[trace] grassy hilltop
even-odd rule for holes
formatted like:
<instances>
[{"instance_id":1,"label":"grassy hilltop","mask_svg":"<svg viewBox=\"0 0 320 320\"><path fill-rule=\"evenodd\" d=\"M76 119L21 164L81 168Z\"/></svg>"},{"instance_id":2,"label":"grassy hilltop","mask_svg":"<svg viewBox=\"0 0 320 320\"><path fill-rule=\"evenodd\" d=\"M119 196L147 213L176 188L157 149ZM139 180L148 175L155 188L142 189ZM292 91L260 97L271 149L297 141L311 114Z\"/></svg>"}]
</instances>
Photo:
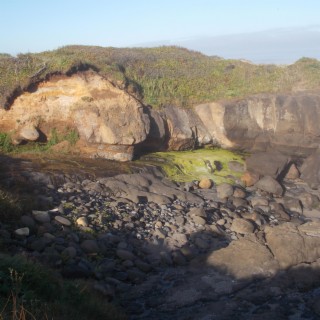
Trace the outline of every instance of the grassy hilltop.
<instances>
[{"instance_id":1,"label":"grassy hilltop","mask_svg":"<svg viewBox=\"0 0 320 320\"><path fill-rule=\"evenodd\" d=\"M162 105L172 103L179 106L189 107L195 104L220 99L240 98L253 93L286 91L306 89L315 89L320 87L320 61L303 57L294 64L286 66L266 65L255 65L241 60L227 60L216 57L210 57L197 52L177 47L139 48L110 48L87 46L66 46L56 50L33 54L19 54L16 58L6 54L0 54L0 107L9 107L14 97L35 83L42 80L55 73L70 74L76 71L90 68L97 71L118 85L137 95L145 103L158 107Z\"/></svg>"}]
</instances>

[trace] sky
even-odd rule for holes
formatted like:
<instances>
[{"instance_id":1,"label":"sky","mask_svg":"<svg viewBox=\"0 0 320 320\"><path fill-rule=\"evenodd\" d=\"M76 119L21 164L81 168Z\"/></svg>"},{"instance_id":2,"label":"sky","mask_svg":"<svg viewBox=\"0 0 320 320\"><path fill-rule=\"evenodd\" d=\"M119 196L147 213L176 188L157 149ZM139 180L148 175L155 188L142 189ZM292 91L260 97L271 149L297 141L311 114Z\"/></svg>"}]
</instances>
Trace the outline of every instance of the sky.
<instances>
[{"instance_id":1,"label":"sky","mask_svg":"<svg viewBox=\"0 0 320 320\"><path fill-rule=\"evenodd\" d=\"M177 45L200 51L206 54L229 58L247 59L257 63L291 63L303 56L320 59L320 0L110 0L0 0L0 52L13 54L50 50L73 44L121 47L169 45Z\"/></svg>"}]
</instances>

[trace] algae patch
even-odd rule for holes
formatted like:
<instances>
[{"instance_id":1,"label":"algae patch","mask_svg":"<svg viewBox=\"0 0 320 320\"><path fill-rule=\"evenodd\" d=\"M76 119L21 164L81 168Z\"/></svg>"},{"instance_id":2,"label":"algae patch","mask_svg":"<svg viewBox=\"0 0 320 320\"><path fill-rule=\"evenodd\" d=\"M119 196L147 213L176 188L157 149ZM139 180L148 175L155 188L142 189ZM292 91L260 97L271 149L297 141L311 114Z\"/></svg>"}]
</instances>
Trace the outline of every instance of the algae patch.
<instances>
[{"instance_id":1,"label":"algae patch","mask_svg":"<svg viewBox=\"0 0 320 320\"><path fill-rule=\"evenodd\" d=\"M214 148L215 149L205 149L189 151L167 152L163 152L153 153L142 157L140 160L145 163L149 163L161 167L169 178L175 181L182 182L186 182L194 180L199 180L203 178L210 178L217 184L224 182L233 182L241 176L242 172L233 170L230 167L230 162L235 162L239 164L238 167L243 166L244 160L244 156L240 154L231 151Z\"/></svg>"}]
</instances>

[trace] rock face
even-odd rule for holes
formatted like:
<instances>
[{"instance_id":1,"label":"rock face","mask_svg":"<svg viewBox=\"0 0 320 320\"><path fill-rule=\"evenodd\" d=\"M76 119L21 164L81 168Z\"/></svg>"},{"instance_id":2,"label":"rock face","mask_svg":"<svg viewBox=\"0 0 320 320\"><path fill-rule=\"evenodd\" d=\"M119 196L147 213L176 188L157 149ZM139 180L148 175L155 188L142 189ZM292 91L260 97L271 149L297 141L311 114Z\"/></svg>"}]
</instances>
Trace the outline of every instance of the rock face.
<instances>
[{"instance_id":1,"label":"rock face","mask_svg":"<svg viewBox=\"0 0 320 320\"><path fill-rule=\"evenodd\" d=\"M250 151L264 151L270 148L280 151L287 154L301 156L309 155L313 150L317 149L320 141L319 135L320 131L318 124L320 119L320 95L316 93L296 93L287 95L276 95L268 94L252 96L243 100L221 103L213 103L198 105L194 109L210 133L213 140L223 147L228 148L242 149Z\"/></svg>"},{"instance_id":2,"label":"rock face","mask_svg":"<svg viewBox=\"0 0 320 320\"><path fill-rule=\"evenodd\" d=\"M148 115L144 113L143 105L124 91L113 86L110 82L93 72L88 71L70 76L54 76L49 81L40 83L34 92L27 92L18 97L8 111L0 109L0 125L3 131L16 131L20 139L35 140L37 137L34 131L35 128L50 138L50 133L53 129L62 134L74 129L78 131L82 141L97 150L96 154L101 157L112 158L112 153L104 153L99 151L106 145L127 147L145 141L150 129L150 121ZM133 149L130 154L125 153L124 160L132 159ZM118 154L118 160L122 160Z\"/></svg>"},{"instance_id":3,"label":"rock face","mask_svg":"<svg viewBox=\"0 0 320 320\"><path fill-rule=\"evenodd\" d=\"M283 95L268 94L252 96L242 100L223 102L215 102L198 105L191 109L183 109L168 105L157 111L144 105L124 90L115 87L111 82L92 71L86 71L69 76L59 75L53 76L47 81L41 83L31 92L26 92L16 98L9 110L0 110L0 125L3 132L15 132L12 136L15 143L19 143L24 140L31 141L49 139L53 129L62 135L76 129L82 139L79 148L82 153L88 153L93 157L101 157L123 161L131 160L135 151L162 150L186 150L207 144L228 148L250 151L265 151L271 148L286 154L298 156L307 156L317 149L320 142L320 94L308 92Z\"/></svg>"}]
</instances>

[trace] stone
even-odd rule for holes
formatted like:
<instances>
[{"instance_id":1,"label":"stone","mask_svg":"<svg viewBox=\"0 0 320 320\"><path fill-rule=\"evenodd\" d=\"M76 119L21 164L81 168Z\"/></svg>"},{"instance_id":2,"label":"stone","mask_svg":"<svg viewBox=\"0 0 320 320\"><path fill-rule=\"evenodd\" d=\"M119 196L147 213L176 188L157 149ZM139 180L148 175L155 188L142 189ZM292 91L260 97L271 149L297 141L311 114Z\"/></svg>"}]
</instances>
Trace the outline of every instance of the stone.
<instances>
[{"instance_id":1,"label":"stone","mask_svg":"<svg viewBox=\"0 0 320 320\"><path fill-rule=\"evenodd\" d=\"M99 252L100 250L100 249L96 240L84 240L80 245L83 251L88 254L95 254Z\"/></svg>"},{"instance_id":2,"label":"stone","mask_svg":"<svg viewBox=\"0 0 320 320\"><path fill-rule=\"evenodd\" d=\"M241 177L241 181L243 182L246 187L250 187L257 183L260 177L260 175L256 173L246 171Z\"/></svg>"},{"instance_id":3,"label":"stone","mask_svg":"<svg viewBox=\"0 0 320 320\"><path fill-rule=\"evenodd\" d=\"M246 163L246 171L253 172L262 176L270 176L275 179L279 177L284 174L288 167L290 160L290 158L278 152L270 151L269 152L255 153L246 158L245 165Z\"/></svg>"},{"instance_id":4,"label":"stone","mask_svg":"<svg viewBox=\"0 0 320 320\"><path fill-rule=\"evenodd\" d=\"M246 280L261 276L265 277L275 275L279 268L279 264L273 257L268 248L260 243L254 238L250 238L248 239L244 238L232 242L225 248L215 251L207 256L206 262L208 266L214 267L231 275L236 279L246 279Z\"/></svg>"},{"instance_id":5,"label":"stone","mask_svg":"<svg viewBox=\"0 0 320 320\"><path fill-rule=\"evenodd\" d=\"M122 249L118 249L117 251L116 249L116 254L120 259L125 260L133 260L135 259L135 255L131 252L127 250Z\"/></svg>"},{"instance_id":6,"label":"stone","mask_svg":"<svg viewBox=\"0 0 320 320\"><path fill-rule=\"evenodd\" d=\"M30 232L30 229L27 227L23 227L25 228L20 228L15 230L14 233L17 236L21 237L25 237L29 236Z\"/></svg>"},{"instance_id":7,"label":"stone","mask_svg":"<svg viewBox=\"0 0 320 320\"><path fill-rule=\"evenodd\" d=\"M21 216L20 220L22 225L31 229L35 228L36 225L34 219L31 217L26 215L22 215L24 216Z\"/></svg>"},{"instance_id":8,"label":"stone","mask_svg":"<svg viewBox=\"0 0 320 320\"><path fill-rule=\"evenodd\" d=\"M196 216L201 217L205 219L207 218L207 214L204 208L202 208L194 207L189 210L189 214L191 217L195 217Z\"/></svg>"},{"instance_id":9,"label":"stone","mask_svg":"<svg viewBox=\"0 0 320 320\"><path fill-rule=\"evenodd\" d=\"M175 107L172 105L168 105L162 111L164 115L163 117L166 121L168 133L167 141L168 145L168 150L177 150L175 151L184 150L190 150L195 147L196 141L193 131L192 131L189 119L188 114L185 109Z\"/></svg>"},{"instance_id":10,"label":"stone","mask_svg":"<svg viewBox=\"0 0 320 320\"><path fill-rule=\"evenodd\" d=\"M266 241L268 246L279 263L282 268L288 268L303 262L312 262L320 258L320 222L309 222L297 227L294 223L288 222L282 224L274 227L267 226L265 229Z\"/></svg>"},{"instance_id":11,"label":"stone","mask_svg":"<svg viewBox=\"0 0 320 320\"><path fill-rule=\"evenodd\" d=\"M68 247L62 251L62 256L66 257L68 259L72 259L76 257L77 255L77 251L74 247L70 246Z\"/></svg>"},{"instance_id":12,"label":"stone","mask_svg":"<svg viewBox=\"0 0 320 320\"><path fill-rule=\"evenodd\" d=\"M88 227L89 223L87 218L85 217L80 217L76 220L76 224L79 226L86 227Z\"/></svg>"},{"instance_id":13,"label":"stone","mask_svg":"<svg viewBox=\"0 0 320 320\"><path fill-rule=\"evenodd\" d=\"M298 195L298 199L300 200L303 207L303 209L307 209L309 210L316 209L319 207L320 203L318 196L315 195L307 192L303 192Z\"/></svg>"},{"instance_id":14,"label":"stone","mask_svg":"<svg viewBox=\"0 0 320 320\"><path fill-rule=\"evenodd\" d=\"M196 237L194 241L195 245L200 249L207 249L209 247L209 243L201 238L200 237Z\"/></svg>"},{"instance_id":15,"label":"stone","mask_svg":"<svg viewBox=\"0 0 320 320\"><path fill-rule=\"evenodd\" d=\"M292 163L288 171L285 176L286 179L294 180L299 178L300 177L300 173L297 167L294 163Z\"/></svg>"},{"instance_id":16,"label":"stone","mask_svg":"<svg viewBox=\"0 0 320 320\"><path fill-rule=\"evenodd\" d=\"M42 223L46 223L50 222L51 218L50 220L50 216L48 212L49 211L39 211L33 210L32 213L33 216L36 221Z\"/></svg>"},{"instance_id":17,"label":"stone","mask_svg":"<svg viewBox=\"0 0 320 320\"><path fill-rule=\"evenodd\" d=\"M71 226L72 222L71 224L71 221L64 217L60 216L55 216L55 220L61 224L65 226Z\"/></svg>"},{"instance_id":18,"label":"stone","mask_svg":"<svg viewBox=\"0 0 320 320\"><path fill-rule=\"evenodd\" d=\"M30 125L22 127L19 131L19 138L23 140L30 141L36 141L39 137L39 133L37 129L33 126L31 125Z\"/></svg>"},{"instance_id":19,"label":"stone","mask_svg":"<svg viewBox=\"0 0 320 320\"><path fill-rule=\"evenodd\" d=\"M247 200L240 198L233 198L232 201L232 203L236 208L241 207L247 207L248 203Z\"/></svg>"},{"instance_id":20,"label":"stone","mask_svg":"<svg viewBox=\"0 0 320 320\"><path fill-rule=\"evenodd\" d=\"M217 186L217 194L218 198L223 199L227 198L233 195L233 186L231 184L225 183L223 183Z\"/></svg>"},{"instance_id":21,"label":"stone","mask_svg":"<svg viewBox=\"0 0 320 320\"><path fill-rule=\"evenodd\" d=\"M244 234L249 234L254 232L254 226L251 222L244 219L239 218L235 218L232 223L230 230L237 233Z\"/></svg>"},{"instance_id":22,"label":"stone","mask_svg":"<svg viewBox=\"0 0 320 320\"><path fill-rule=\"evenodd\" d=\"M233 197L237 198L241 198L242 199L246 197L246 193L243 189L236 187L235 186L233 193Z\"/></svg>"},{"instance_id":23,"label":"stone","mask_svg":"<svg viewBox=\"0 0 320 320\"><path fill-rule=\"evenodd\" d=\"M152 269L151 265L147 263L142 261L143 260L136 259L138 260L134 260L136 261L134 262L138 269L139 269L144 272L150 272Z\"/></svg>"},{"instance_id":24,"label":"stone","mask_svg":"<svg viewBox=\"0 0 320 320\"><path fill-rule=\"evenodd\" d=\"M316 124L320 121L319 111L320 99L316 92L312 93L308 92L303 93L297 92L286 94L263 94L253 95L246 98L232 101L207 103L195 106L194 109L211 135L214 142L224 148L231 148L235 149L240 148L247 151L265 151L270 149L289 154L301 157L307 156L319 146L319 141L320 131Z\"/></svg>"},{"instance_id":25,"label":"stone","mask_svg":"<svg viewBox=\"0 0 320 320\"><path fill-rule=\"evenodd\" d=\"M187 261L185 257L180 250L179 250L172 252L172 257L173 263L180 266L188 264L187 263Z\"/></svg>"},{"instance_id":26,"label":"stone","mask_svg":"<svg viewBox=\"0 0 320 320\"><path fill-rule=\"evenodd\" d=\"M300 200L296 198L287 197L283 197L285 198L281 199L281 202L284 206L286 210L286 211L295 212L299 214L302 214L303 210L302 209Z\"/></svg>"},{"instance_id":27,"label":"stone","mask_svg":"<svg viewBox=\"0 0 320 320\"><path fill-rule=\"evenodd\" d=\"M317 149L315 152L306 159L304 161L302 165L300 170L301 174L300 178L306 182L309 186L310 188L314 189L318 189L320 184L320 149Z\"/></svg>"},{"instance_id":28,"label":"stone","mask_svg":"<svg viewBox=\"0 0 320 320\"><path fill-rule=\"evenodd\" d=\"M263 176L255 185L256 187L264 191L271 193L275 195L280 196L283 194L283 189L281 185L273 178L270 176Z\"/></svg>"},{"instance_id":29,"label":"stone","mask_svg":"<svg viewBox=\"0 0 320 320\"><path fill-rule=\"evenodd\" d=\"M203 218L199 216L193 216L192 219L195 224L200 225L204 225L206 224L206 220Z\"/></svg>"},{"instance_id":30,"label":"stone","mask_svg":"<svg viewBox=\"0 0 320 320\"><path fill-rule=\"evenodd\" d=\"M265 197L261 197L257 196L259 197L254 197L250 199L250 200L252 207L261 206L267 206L269 205L269 201Z\"/></svg>"},{"instance_id":31,"label":"stone","mask_svg":"<svg viewBox=\"0 0 320 320\"><path fill-rule=\"evenodd\" d=\"M213 185L213 181L211 179L205 178L203 180L202 178L199 182L199 188L204 189L211 189Z\"/></svg>"},{"instance_id":32,"label":"stone","mask_svg":"<svg viewBox=\"0 0 320 320\"><path fill-rule=\"evenodd\" d=\"M42 237L42 238L37 239L31 242L30 244L30 248L35 251L42 252L45 248L49 242L46 238Z\"/></svg>"},{"instance_id":33,"label":"stone","mask_svg":"<svg viewBox=\"0 0 320 320\"><path fill-rule=\"evenodd\" d=\"M145 140L150 129L150 117L144 112L145 108L139 101L124 90L114 85L96 72L88 70L70 75L53 76L46 80L31 93L23 93L15 100L6 113L0 112L0 127L7 123L8 131L15 130L26 137L34 139L33 130L22 129L20 123L23 123L26 129L36 125L40 132L50 138L50 132L54 127L58 134L65 133L66 127L78 133L80 138L77 145L82 154L88 154L92 156L109 158L113 160L126 161L131 160L133 156L133 145L141 143ZM47 99L48 96L53 96L57 99Z\"/></svg>"}]
</instances>

